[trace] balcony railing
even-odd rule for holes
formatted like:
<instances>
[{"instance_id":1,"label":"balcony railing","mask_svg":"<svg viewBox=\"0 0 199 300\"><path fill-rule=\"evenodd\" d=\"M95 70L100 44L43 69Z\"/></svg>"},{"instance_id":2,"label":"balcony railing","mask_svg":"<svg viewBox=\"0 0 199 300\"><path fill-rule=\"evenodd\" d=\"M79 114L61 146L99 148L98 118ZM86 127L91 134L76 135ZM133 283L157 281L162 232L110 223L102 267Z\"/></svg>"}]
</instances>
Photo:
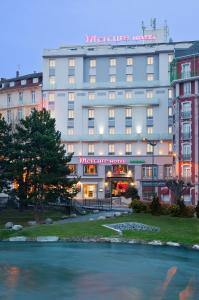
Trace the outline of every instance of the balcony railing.
<instances>
[{"instance_id":1,"label":"balcony railing","mask_svg":"<svg viewBox=\"0 0 199 300\"><path fill-rule=\"evenodd\" d=\"M191 132L185 132L183 133L182 134L182 139L185 140L190 140L191 138Z\"/></svg>"},{"instance_id":2,"label":"balcony railing","mask_svg":"<svg viewBox=\"0 0 199 300\"><path fill-rule=\"evenodd\" d=\"M184 80L194 77L199 76L199 71L195 71L181 72L178 73L175 68L175 65L172 69L171 67L170 78L170 82L177 80Z\"/></svg>"},{"instance_id":3,"label":"balcony railing","mask_svg":"<svg viewBox=\"0 0 199 300\"><path fill-rule=\"evenodd\" d=\"M185 161L190 161L191 159L191 154L182 154L182 160Z\"/></svg>"},{"instance_id":4,"label":"balcony railing","mask_svg":"<svg viewBox=\"0 0 199 300\"><path fill-rule=\"evenodd\" d=\"M187 119L191 118L191 111L183 111L181 112L181 116L183 119Z\"/></svg>"}]
</instances>

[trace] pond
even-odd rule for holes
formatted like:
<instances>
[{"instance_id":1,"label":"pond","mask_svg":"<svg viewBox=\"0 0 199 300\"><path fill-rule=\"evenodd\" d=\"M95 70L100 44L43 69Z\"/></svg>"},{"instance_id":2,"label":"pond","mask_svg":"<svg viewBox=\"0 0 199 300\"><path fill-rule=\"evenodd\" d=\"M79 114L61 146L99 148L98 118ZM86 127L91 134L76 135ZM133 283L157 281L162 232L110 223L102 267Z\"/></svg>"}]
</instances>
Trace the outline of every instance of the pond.
<instances>
[{"instance_id":1,"label":"pond","mask_svg":"<svg viewBox=\"0 0 199 300\"><path fill-rule=\"evenodd\" d=\"M175 299L186 300L199 300L199 252L181 248L123 244L66 243L59 243L0 243L0 299L7 300L46 300L68 300L66 299L75 300L96 300L101 299L106 300L123 300L127 299L138 300L171 300Z\"/></svg>"}]
</instances>

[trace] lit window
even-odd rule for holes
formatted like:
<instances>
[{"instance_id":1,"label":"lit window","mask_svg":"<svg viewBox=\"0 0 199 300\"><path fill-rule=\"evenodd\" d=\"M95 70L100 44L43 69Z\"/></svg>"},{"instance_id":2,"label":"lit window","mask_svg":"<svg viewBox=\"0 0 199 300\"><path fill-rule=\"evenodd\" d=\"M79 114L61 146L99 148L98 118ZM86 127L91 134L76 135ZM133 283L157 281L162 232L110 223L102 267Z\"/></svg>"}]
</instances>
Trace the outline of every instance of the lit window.
<instances>
[{"instance_id":1,"label":"lit window","mask_svg":"<svg viewBox=\"0 0 199 300\"><path fill-rule=\"evenodd\" d=\"M152 90L148 90L147 92L146 90L146 97L149 99L153 98L153 91Z\"/></svg>"},{"instance_id":2,"label":"lit window","mask_svg":"<svg viewBox=\"0 0 199 300\"><path fill-rule=\"evenodd\" d=\"M134 58L130 57L126 59L128 60L126 62L127 66L132 66L133 64L133 59Z\"/></svg>"},{"instance_id":3,"label":"lit window","mask_svg":"<svg viewBox=\"0 0 199 300\"><path fill-rule=\"evenodd\" d=\"M116 98L116 94L115 91L110 91L109 94L109 99L115 99Z\"/></svg>"},{"instance_id":4,"label":"lit window","mask_svg":"<svg viewBox=\"0 0 199 300\"><path fill-rule=\"evenodd\" d=\"M28 81L24 80L21 80L21 85L26 85L26 82Z\"/></svg>"},{"instance_id":5,"label":"lit window","mask_svg":"<svg viewBox=\"0 0 199 300\"><path fill-rule=\"evenodd\" d=\"M74 110L68 110L68 118L73 119L74 117Z\"/></svg>"},{"instance_id":6,"label":"lit window","mask_svg":"<svg viewBox=\"0 0 199 300\"><path fill-rule=\"evenodd\" d=\"M109 77L110 81L110 83L115 83L116 81L116 75L110 75L110 79Z\"/></svg>"},{"instance_id":7,"label":"lit window","mask_svg":"<svg viewBox=\"0 0 199 300\"><path fill-rule=\"evenodd\" d=\"M152 118L153 116L153 108L147 108L147 116L148 118Z\"/></svg>"},{"instance_id":8,"label":"lit window","mask_svg":"<svg viewBox=\"0 0 199 300\"><path fill-rule=\"evenodd\" d=\"M33 83L38 83L39 82L39 78L33 78Z\"/></svg>"},{"instance_id":9,"label":"lit window","mask_svg":"<svg viewBox=\"0 0 199 300\"><path fill-rule=\"evenodd\" d=\"M116 66L116 59L115 58L111 58L110 61L110 66Z\"/></svg>"},{"instance_id":10,"label":"lit window","mask_svg":"<svg viewBox=\"0 0 199 300\"><path fill-rule=\"evenodd\" d=\"M109 133L110 135L115 134L115 127L110 127L109 129Z\"/></svg>"},{"instance_id":11,"label":"lit window","mask_svg":"<svg viewBox=\"0 0 199 300\"><path fill-rule=\"evenodd\" d=\"M169 143L168 146L168 152L171 153L172 153L173 147L172 148L172 143Z\"/></svg>"},{"instance_id":12,"label":"lit window","mask_svg":"<svg viewBox=\"0 0 199 300\"><path fill-rule=\"evenodd\" d=\"M73 153L74 151L74 145L72 144L67 144L67 152L69 153Z\"/></svg>"},{"instance_id":13,"label":"lit window","mask_svg":"<svg viewBox=\"0 0 199 300\"><path fill-rule=\"evenodd\" d=\"M147 134L153 134L153 128L154 127L151 126L147 127Z\"/></svg>"},{"instance_id":14,"label":"lit window","mask_svg":"<svg viewBox=\"0 0 199 300\"><path fill-rule=\"evenodd\" d=\"M49 93L48 98L49 101L55 101L55 94L53 93Z\"/></svg>"},{"instance_id":15,"label":"lit window","mask_svg":"<svg viewBox=\"0 0 199 300\"><path fill-rule=\"evenodd\" d=\"M74 135L74 128L68 128L68 135L71 135L69 136Z\"/></svg>"},{"instance_id":16,"label":"lit window","mask_svg":"<svg viewBox=\"0 0 199 300\"><path fill-rule=\"evenodd\" d=\"M191 177L191 166L189 165L184 165L183 168L183 175L184 179L189 179L190 181Z\"/></svg>"},{"instance_id":17,"label":"lit window","mask_svg":"<svg viewBox=\"0 0 199 300\"><path fill-rule=\"evenodd\" d=\"M88 154L90 155L94 155L94 144L88 144Z\"/></svg>"},{"instance_id":18,"label":"lit window","mask_svg":"<svg viewBox=\"0 0 199 300\"><path fill-rule=\"evenodd\" d=\"M173 60L173 54L168 54L168 61L170 64Z\"/></svg>"},{"instance_id":19,"label":"lit window","mask_svg":"<svg viewBox=\"0 0 199 300\"><path fill-rule=\"evenodd\" d=\"M94 118L95 111L93 110L95 109L88 109L88 118Z\"/></svg>"},{"instance_id":20,"label":"lit window","mask_svg":"<svg viewBox=\"0 0 199 300\"><path fill-rule=\"evenodd\" d=\"M75 99L75 93L73 92L69 92L68 95L68 100L70 101L74 101Z\"/></svg>"},{"instance_id":21,"label":"lit window","mask_svg":"<svg viewBox=\"0 0 199 300\"><path fill-rule=\"evenodd\" d=\"M147 65L153 65L154 61L154 60L153 56L148 56L147 59Z\"/></svg>"},{"instance_id":22,"label":"lit window","mask_svg":"<svg viewBox=\"0 0 199 300\"><path fill-rule=\"evenodd\" d=\"M130 108L126 108L125 111L125 116L128 117L132 117L132 109Z\"/></svg>"},{"instance_id":23,"label":"lit window","mask_svg":"<svg viewBox=\"0 0 199 300\"><path fill-rule=\"evenodd\" d=\"M90 59L90 68L95 68L96 66L96 59Z\"/></svg>"},{"instance_id":24,"label":"lit window","mask_svg":"<svg viewBox=\"0 0 199 300\"><path fill-rule=\"evenodd\" d=\"M132 145L129 143L128 142L125 146L125 151L127 155L133 154L132 153Z\"/></svg>"},{"instance_id":25,"label":"lit window","mask_svg":"<svg viewBox=\"0 0 199 300\"><path fill-rule=\"evenodd\" d=\"M130 127L126 127L125 129L125 133L128 134L132 134L132 128Z\"/></svg>"},{"instance_id":26,"label":"lit window","mask_svg":"<svg viewBox=\"0 0 199 300\"><path fill-rule=\"evenodd\" d=\"M94 128L88 128L88 133L89 135L93 135L94 133Z\"/></svg>"},{"instance_id":27,"label":"lit window","mask_svg":"<svg viewBox=\"0 0 199 300\"><path fill-rule=\"evenodd\" d=\"M125 98L127 99L131 99L132 97L132 92L130 91L126 91L125 94Z\"/></svg>"},{"instance_id":28,"label":"lit window","mask_svg":"<svg viewBox=\"0 0 199 300\"><path fill-rule=\"evenodd\" d=\"M69 75L68 78L68 83L71 84L75 84L75 76L73 75Z\"/></svg>"},{"instance_id":29,"label":"lit window","mask_svg":"<svg viewBox=\"0 0 199 300\"><path fill-rule=\"evenodd\" d=\"M153 153L154 148L153 150L154 147L150 144L147 144L147 154Z\"/></svg>"},{"instance_id":30,"label":"lit window","mask_svg":"<svg viewBox=\"0 0 199 300\"><path fill-rule=\"evenodd\" d=\"M54 86L55 84L55 76L49 76L49 82L51 86Z\"/></svg>"},{"instance_id":31,"label":"lit window","mask_svg":"<svg viewBox=\"0 0 199 300\"><path fill-rule=\"evenodd\" d=\"M89 75L89 81L91 84L95 84L96 82L96 76L95 75L91 75L90 77Z\"/></svg>"},{"instance_id":32,"label":"lit window","mask_svg":"<svg viewBox=\"0 0 199 300\"><path fill-rule=\"evenodd\" d=\"M168 107L168 115L171 116L173 115L172 107Z\"/></svg>"},{"instance_id":33,"label":"lit window","mask_svg":"<svg viewBox=\"0 0 199 300\"><path fill-rule=\"evenodd\" d=\"M115 110L113 109L109 109L109 118L114 118L115 116Z\"/></svg>"},{"instance_id":34,"label":"lit window","mask_svg":"<svg viewBox=\"0 0 199 300\"><path fill-rule=\"evenodd\" d=\"M149 81L153 81L154 79L154 75L152 74L147 74L147 80Z\"/></svg>"},{"instance_id":35,"label":"lit window","mask_svg":"<svg viewBox=\"0 0 199 300\"><path fill-rule=\"evenodd\" d=\"M114 155L115 151L115 145L113 144L109 144L108 147L108 151L109 155Z\"/></svg>"},{"instance_id":36,"label":"lit window","mask_svg":"<svg viewBox=\"0 0 199 300\"><path fill-rule=\"evenodd\" d=\"M95 93L93 92L89 92L88 95L88 99L90 100L94 100L95 98Z\"/></svg>"},{"instance_id":37,"label":"lit window","mask_svg":"<svg viewBox=\"0 0 199 300\"><path fill-rule=\"evenodd\" d=\"M85 175L97 175L97 165L92 164L88 164L83 166L84 174Z\"/></svg>"},{"instance_id":38,"label":"lit window","mask_svg":"<svg viewBox=\"0 0 199 300\"><path fill-rule=\"evenodd\" d=\"M49 62L49 67L51 68L55 68L55 60L54 59L50 59Z\"/></svg>"},{"instance_id":39,"label":"lit window","mask_svg":"<svg viewBox=\"0 0 199 300\"><path fill-rule=\"evenodd\" d=\"M71 67L75 67L75 59L74 58L70 58L68 61L68 66Z\"/></svg>"},{"instance_id":40,"label":"lit window","mask_svg":"<svg viewBox=\"0 0 199 300\"><path fill-rule=\"evenodd\" d=\"M172 89L168 89L168 98L171 99L172 99Z\"/></svg>"},{"instance_id":41,"label":"lit window","mask_svg":"<svg viewBox=\"0 0 199 300\"><path fill-rule=\"evenodd\" d=\"M172 134L172 126L168 126L168 133L171 134Z\"/></svg>"},{"instance_id":42,"label":"lit window","mask_svg":"<svg viewBox=\"0 0 199 300\"><path fill-rule=\"evenodd\" d=\"M127 74L126 77L126 81L128 82L132 82L133 80L133 75L129 74Z\"/></svg>"}]
</instances>

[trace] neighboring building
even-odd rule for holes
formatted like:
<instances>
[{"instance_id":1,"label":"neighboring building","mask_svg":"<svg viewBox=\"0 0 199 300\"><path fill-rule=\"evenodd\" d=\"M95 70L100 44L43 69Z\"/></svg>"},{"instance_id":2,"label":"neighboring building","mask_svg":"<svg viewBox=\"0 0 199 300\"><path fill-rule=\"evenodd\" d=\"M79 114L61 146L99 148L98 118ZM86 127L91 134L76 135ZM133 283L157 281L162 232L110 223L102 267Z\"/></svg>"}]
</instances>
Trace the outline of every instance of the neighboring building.
<instances>
[{"instance_id":1,"label":"neighboring building","mask_svg":"<svg viewBox=\"0 0 199 300\"><path fill-rule=\"evenodd\" d=\"M56 119L57 129L61 131L63 142L66 146L67 152L75 152L71 164L71 169L81 177L81 191L78 195L79 198L101 198L120 195L124 192L129 183L134 184L138 187L140 195L147 200L155 190L164 201L170 200L168 192L163 188L165 180L172 177L172 125L173 121L172 106L172 91L170 87L169 72L169 65L173 58L174 48L188 48L192 42L171 43L160 40L150 44L102 45L67 46L56 49L45 49L43 56L43 89L44 105ZM151 35L156 33L155 27ZM158 31L159 36L164 36ZM153 142L156 146L149 145Z\"/></svg>"},{"instance_id":2,"label":"neighboring building","mask_svg":"<svg viewBox=\"0 0 199 300\"><path fill-rule=\"evenodd\" d=\"M174 131L174 149L175 155L174 157L176 169L176 177L177 177L186 181L192 183L193 187L187 190L184 196L185 201L189 203L197 204L199 197L198 198L199 171L198 167L199 161L199 90L199 42L195 42L193 45L186 49L175 50L175 58L171 65L171 83L173 87L173 107L175 116L173 125Z\"/></svg>"},{"instance_id":3,"label":"neighboring building","mask_svg":"<svg viewBox=\"0 0 199 300\"><path fill-rule=\"evenodd\" d=\"M1 78L0 83L0 112L8 123L12 124L13 126L21 119L29 115L33 108L39 109L39 105L42 109L42 73L36 73L30 74L23 76L19 76L19 72L17 72L16 77L9 79Z\"/></svg>"}]
</instances>

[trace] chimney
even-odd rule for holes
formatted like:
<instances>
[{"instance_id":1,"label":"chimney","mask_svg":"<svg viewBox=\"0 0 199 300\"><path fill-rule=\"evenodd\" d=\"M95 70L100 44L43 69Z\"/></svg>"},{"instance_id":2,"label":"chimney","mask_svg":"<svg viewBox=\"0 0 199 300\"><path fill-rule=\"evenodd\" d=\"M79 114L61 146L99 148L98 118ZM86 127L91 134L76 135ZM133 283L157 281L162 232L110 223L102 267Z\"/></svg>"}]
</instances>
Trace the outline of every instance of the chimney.
<instances>
[{"instance_id":1,"label":"chimney","mask_svg":"<svg viewBox=\"0 0 199 300\"><path fill-rule=\"evenodd\" d=\"M19 77L19 71L16 71L16 77Z\"/></svg>"}]
</instances>

